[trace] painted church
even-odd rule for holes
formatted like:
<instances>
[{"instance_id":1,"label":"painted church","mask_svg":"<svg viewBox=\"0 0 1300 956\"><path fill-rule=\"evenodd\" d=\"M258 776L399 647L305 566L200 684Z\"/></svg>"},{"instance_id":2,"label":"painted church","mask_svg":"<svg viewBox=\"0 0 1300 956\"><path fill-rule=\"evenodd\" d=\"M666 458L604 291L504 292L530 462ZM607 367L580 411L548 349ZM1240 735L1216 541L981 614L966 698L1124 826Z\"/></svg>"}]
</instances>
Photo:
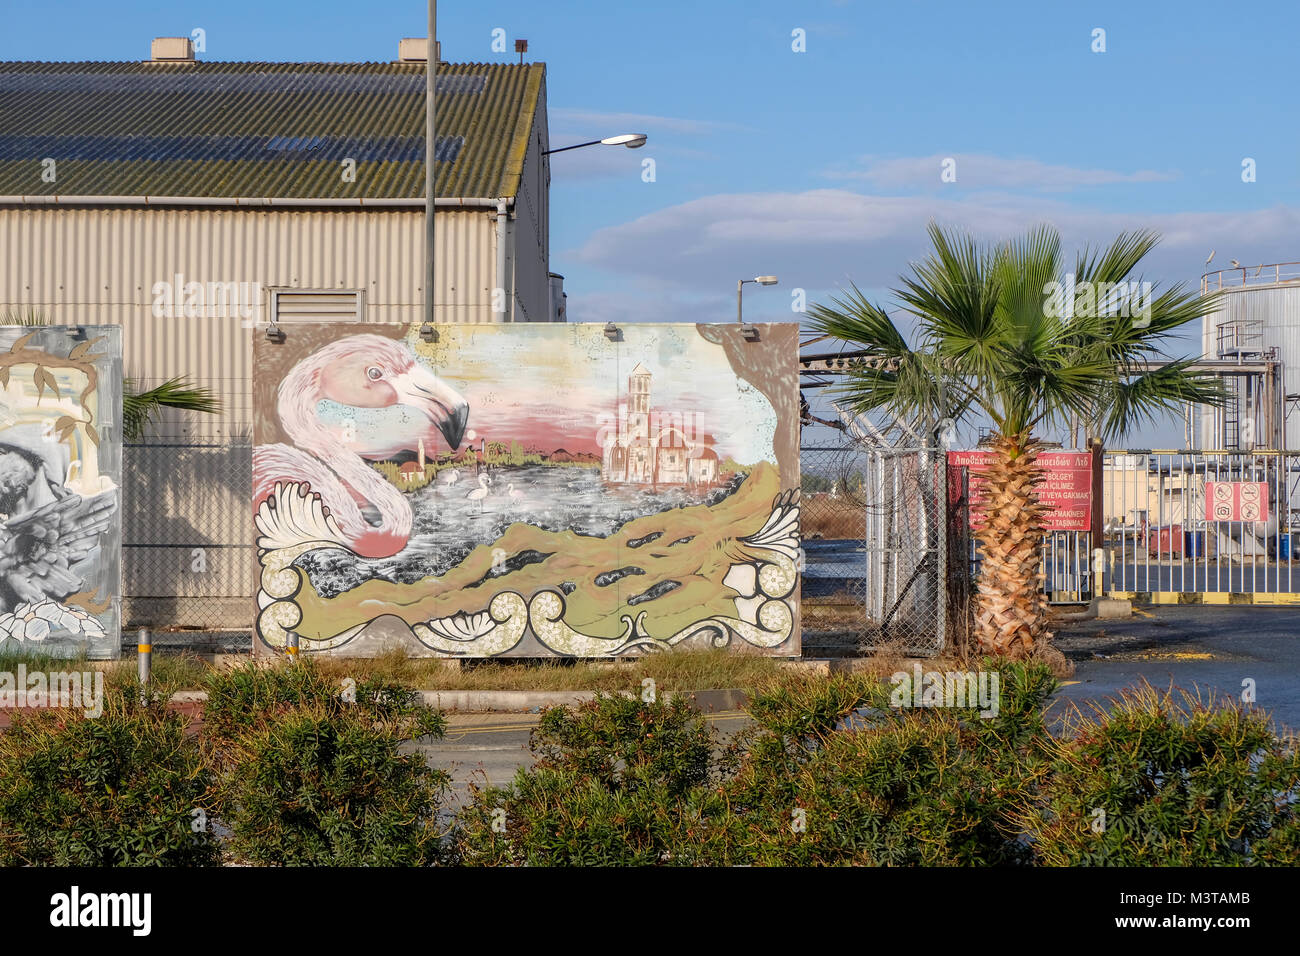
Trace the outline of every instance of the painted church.
<instances>
[{"instance_id":1,"label":"painted church","mask_svg":"<svg viewBox=\"0 0 1300 956\"><path fill-rule=\"evenodd\" d=\"M629 375L627 401L619 407L616 430L603 447L601 478L607 482L658 485L681 485L706 486L719 483L720 471L715 438L708 434L696 434L685 426L685 417L653 408L651 404L651 373L639 362Z\"/></svg>"}]
</instances>

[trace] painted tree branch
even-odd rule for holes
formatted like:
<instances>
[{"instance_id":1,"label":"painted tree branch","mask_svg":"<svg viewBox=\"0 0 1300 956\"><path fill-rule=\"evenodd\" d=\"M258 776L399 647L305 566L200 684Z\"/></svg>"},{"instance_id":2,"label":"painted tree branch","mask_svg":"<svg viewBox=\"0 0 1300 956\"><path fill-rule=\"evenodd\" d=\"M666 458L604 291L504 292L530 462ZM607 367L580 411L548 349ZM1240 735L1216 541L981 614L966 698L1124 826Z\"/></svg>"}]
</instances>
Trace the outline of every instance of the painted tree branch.
<instances>
[{"instance_id":1,"label":"painted tree branch","mask_svg":"<svg viewBox=\"0 0 1300 956\"><path fill-rule=\"evenodd\" d=\"M101 356L89 354L90 348L102 339L98 338L77 344L65 359L40 349L28 348L27 343L38 333L32 332L16 340L8 353L0 353L0 387L8 387L11 369L20 365L31 364L35 366L32 380L37 389L39 403L48 387L57 398L62 397L56 380L49 368L59 368L79 371L87 377L87 384L80 394L78 402L86 416L82 421L64 415L56 421L55 426L60 441L65 440L78 423L84 425L88 437L97 446L100 438L93 424L94 415L86 403L97 387L97 373L93 361Z\"/></svg>"}]
</instances>

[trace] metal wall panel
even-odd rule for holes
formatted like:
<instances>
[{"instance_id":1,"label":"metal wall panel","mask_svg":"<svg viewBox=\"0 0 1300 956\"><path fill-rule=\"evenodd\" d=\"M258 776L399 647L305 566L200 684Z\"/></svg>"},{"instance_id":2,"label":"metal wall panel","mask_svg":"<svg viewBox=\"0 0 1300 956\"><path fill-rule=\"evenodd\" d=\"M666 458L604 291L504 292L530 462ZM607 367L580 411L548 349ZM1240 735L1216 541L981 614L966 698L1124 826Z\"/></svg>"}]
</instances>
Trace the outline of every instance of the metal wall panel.
<instances>
[{"instance_id":1,"label":"metal wall panel","mask_svg":"<svg viewBox=\"0 0 1300 956\"><path fill-rule=\"evenodd\" d=\"M516 200L512 247L512 270L515 289L515 321L542 322L554 321L550 303L548 238L549 232L549 165L543 151L549 148L544 89L540 109L535 113Z\"/></svg>"},{"instance_id":2,"label":"metal wall panel","mask_svg":"<svg viewBox=\"0 0 1300 956\"><path fill-rule=\"evenodd\" d=\"M168 421L163 435L174 438L226 438L247 433L250 332L238 314L184 316L182 296L174 316L152 316L155 283L204 283L205 298L209 283L245 283L261 297L254 319L265 319L270 288L365 289L368 322L419 322L423 298L423 214L420 209L319 211L291 210L92 208L40 209L0 208L0 308L39 309L52 322L122 324L126 375L148 385L179 374L216 390L227 408L219 420L206 415ZM496 214L486 210L440 210L437 219L440 267L439 312L449 322L489 321L496 262ZM544 285L536 298L546 301Z\"/></svg>"},{"instance_id":3,"label":"metal wall panel","mask_svg":"<svg viewBox=\"0 0 1300 956\"><path fill-rule=\"evenodd\" d=\"M1300 283L1269 286L1249 286L1224 289L1218 308L1204 318L1202 338L1203 354L1210 359L1217 358L1218 327L1225 322L1260 323L1259 349L1265 350L1276 348L1278 356L1284 367L1284 381L1278 384L1282 394L1294 391L1300 382ZM1201 415L1201 427L1198 437L1203 448L1220 449L1224 447L1220 433L1222 416L1209 412ZM1288 417L1285 428L1286 449L1300 448L1300 417L1293 415Z\"/></svg>"},{"instance_id":4,"label":"metal wall panel","mask_svg":"<svg viewBox=\"0 0 1300 956\"><path fill-rule=\"evenodd\" d=\"M423 310L423 213L421 209L317 211L284 209L0 208L0 309L39 310L53 323L122 325L125 374L145 388L177 375L213 389L225 406L220 416L174 414L162 419L147 443L174 446L145 461L143 448L133 449L135 473L150 473L164 461L186 472L178 486L192 502L223 503L183 517L181 504L128 496L125 613L127 626L245 628L251 623L244 566L250 559L253 528L247 507L224 508L233 470L245 474L249 467L251 341L263 333L247 326L268 316L271 289L364 290L366 322L420 322ZM451 322L489 322L497 259L496 210L438 210L439 318ZM236 303L186 313L184 292L172 302L175 314L153 315L155 283L175 284L202 282L205 301L213 283L234 283L239 293ZM528 301L546 303L549 292L544 269ZM196 548L203 550L208 573L193 572ZM244 316L245 292L255 307Z\"/></svg>"}]
</instances>

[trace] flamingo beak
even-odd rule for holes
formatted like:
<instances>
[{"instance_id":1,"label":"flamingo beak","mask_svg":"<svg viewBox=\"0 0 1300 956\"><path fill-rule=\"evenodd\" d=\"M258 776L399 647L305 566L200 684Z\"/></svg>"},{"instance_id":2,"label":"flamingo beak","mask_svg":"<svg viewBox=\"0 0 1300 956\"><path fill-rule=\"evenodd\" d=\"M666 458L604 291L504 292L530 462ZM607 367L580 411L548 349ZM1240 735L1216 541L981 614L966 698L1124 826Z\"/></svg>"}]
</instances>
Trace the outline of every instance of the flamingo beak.
<instances>
[{"instance_id":1,"label":"flamingo beak","mask_svg":"<svg viewBox=\"0 0 1300 956\"><path fill-rule=\"evenodd\" d=\"M469 403L460 393L450 387L424 366L418 364L409 370L393 377L392 382L401 403L418 409L436 425L453 451L459 448L465 431L469 413Z\"/></svg>"}]
</instances>

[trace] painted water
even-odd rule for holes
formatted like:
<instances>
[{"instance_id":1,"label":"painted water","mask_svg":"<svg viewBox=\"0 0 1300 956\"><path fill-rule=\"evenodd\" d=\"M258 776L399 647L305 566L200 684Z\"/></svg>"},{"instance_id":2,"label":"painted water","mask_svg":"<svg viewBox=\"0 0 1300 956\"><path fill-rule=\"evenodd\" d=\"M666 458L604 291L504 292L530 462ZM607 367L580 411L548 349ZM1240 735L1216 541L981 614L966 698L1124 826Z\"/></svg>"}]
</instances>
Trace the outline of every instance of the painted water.
<instances>
[{"instance_id":1,"label":"painted water","mask_svg":"<svg viewBox=\"0 0 1300 956\"><path fill-rule=\"evenodd\" d=\"M404 584L443 574L458 564L477 546L495 543L512 523L521 522L552 532L570 532L603 539L637 517L700 504L714 504L737 491L745 476L739 474L728 483L709 487L623 485L603 482L598 467L538 465L494 467L476 475L472 468L440 473L433 482L407 496L413 509L412 536L403 551L389 558L365 559L339 549L319 549L305 553L293 563L306 571L314 589L323 597L332 598L372 578Z\"/></svg>"}]
</instances>

